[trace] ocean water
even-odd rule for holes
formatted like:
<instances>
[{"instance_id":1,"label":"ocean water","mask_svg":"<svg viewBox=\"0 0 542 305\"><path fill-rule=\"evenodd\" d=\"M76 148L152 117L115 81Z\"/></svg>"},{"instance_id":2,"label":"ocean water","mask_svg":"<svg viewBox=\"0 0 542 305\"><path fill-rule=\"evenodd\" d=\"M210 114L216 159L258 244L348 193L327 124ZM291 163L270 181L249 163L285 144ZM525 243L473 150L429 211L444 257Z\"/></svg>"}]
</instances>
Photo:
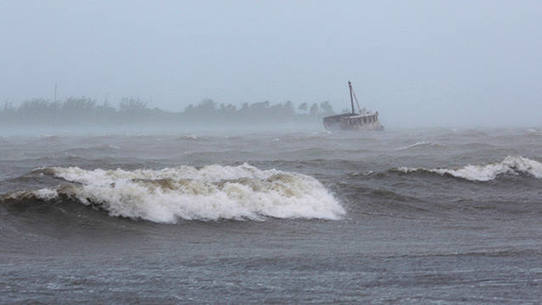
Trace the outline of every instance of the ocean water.
<instances>
[{"instance_id":1,"label":"ocean water","mask_svg":"<svg viewBox=\"0 0 542 305\"><path fill-rule=\"evenodd\" d=\"M340 304L536 304L542 302L542 129L413 129L354 133L333 133L318 131L242 134L176 133L145 135L57 135L0 137L0 304L86 304L90 303L161 304L335 303Z\"/></svg>"}]
</instances>

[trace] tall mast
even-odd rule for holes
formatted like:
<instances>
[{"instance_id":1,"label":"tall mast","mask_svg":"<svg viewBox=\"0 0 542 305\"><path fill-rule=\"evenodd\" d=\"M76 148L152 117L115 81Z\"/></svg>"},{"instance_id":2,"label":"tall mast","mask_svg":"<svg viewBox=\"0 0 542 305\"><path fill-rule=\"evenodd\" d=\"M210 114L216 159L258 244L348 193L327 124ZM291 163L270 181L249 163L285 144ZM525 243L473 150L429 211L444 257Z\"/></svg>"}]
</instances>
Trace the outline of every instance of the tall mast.
<instances>
[{"instance_id":1,"label":"tall mast","mask_svg":"<svg viewBox=\"0 0 542 305\"><path fill-rule=\"evenodd\" d=\"M355 114L353 98L353 94L351 82L349 80L348 83L350 95L351 102L352 114Z\"/></svg>"}]
</instances>

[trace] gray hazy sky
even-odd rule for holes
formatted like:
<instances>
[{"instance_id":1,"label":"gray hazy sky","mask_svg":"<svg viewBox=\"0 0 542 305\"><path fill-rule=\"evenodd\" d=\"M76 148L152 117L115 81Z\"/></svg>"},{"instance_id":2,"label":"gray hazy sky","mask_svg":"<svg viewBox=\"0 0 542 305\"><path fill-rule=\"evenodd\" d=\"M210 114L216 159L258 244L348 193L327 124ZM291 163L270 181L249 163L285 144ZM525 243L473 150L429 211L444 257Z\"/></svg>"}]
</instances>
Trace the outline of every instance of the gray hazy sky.
<instances>
[{"instance_id":1,"label":"gray hazy sky","mask_svg":"<svg viewBox=\"0 0 542 305\"><path fill-rule=\"evenodd\" d=\"M102 101L107 95L111 101L124 96L137 96L152 101L152 105L171 110L179 110L204 98L234 104L263 101L280 102L291 100L296 103L330 100L337 110L343 108L347 99L346 80L352 81L362 104L373 110L379 110L385 124L400 126L433 125L542 125L542 1L253 1L107 1L53 1L0 0L0 100L18 101L34 97L52 97L55 82L59 83L59 96L89 96Z\"/></svg>"}]
</instances>

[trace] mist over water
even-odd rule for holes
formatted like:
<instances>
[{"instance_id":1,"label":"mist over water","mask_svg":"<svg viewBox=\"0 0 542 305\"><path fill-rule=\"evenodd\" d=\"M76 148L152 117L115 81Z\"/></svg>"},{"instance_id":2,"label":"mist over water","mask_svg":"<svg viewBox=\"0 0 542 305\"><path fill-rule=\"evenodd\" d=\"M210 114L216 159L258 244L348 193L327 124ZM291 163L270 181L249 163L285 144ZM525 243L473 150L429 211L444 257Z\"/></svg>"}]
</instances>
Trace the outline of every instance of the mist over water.
<instances>
[{"instance_id":1,"label":"mist over water","mask_svg":"<svg viewBox=\"0 0 542 305\"><path fill-rule=\"evenodd\" d=\"M158 134L176 134L178 130L204 132L215 134L219 132L226 133L241 133L261 131L308 130L322 130L322 117L335 114L333 107L326 101L318 103L304 103L297 105L291 102L279 103L262 102L256 103L245 103L239 107L231 104L218 103L210 99L206 99L195 105L190 104L181 112L173 112L151 107L144 101L134 98L123 99L117 108L106 102L100 104L95 100L88 98L69 98L62 101L52 101L44 99L35 99L26 101L18 106L7 103L0 111L0 135L83 134Z\"/></svg>"}]
</instances>

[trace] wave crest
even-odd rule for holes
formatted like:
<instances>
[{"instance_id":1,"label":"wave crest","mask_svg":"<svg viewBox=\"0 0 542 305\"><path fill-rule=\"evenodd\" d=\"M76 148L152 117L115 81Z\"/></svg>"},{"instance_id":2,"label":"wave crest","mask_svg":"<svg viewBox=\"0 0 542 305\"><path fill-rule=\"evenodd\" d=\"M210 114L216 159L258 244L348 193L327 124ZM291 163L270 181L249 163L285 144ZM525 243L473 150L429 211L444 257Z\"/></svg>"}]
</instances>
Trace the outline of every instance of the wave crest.
<instances>
[{"instance_id":1,"label":"wave crest","mask_svg":"<svg viewBox=\"0 0 542 305\"><path fill-rule=\"evenodd\" d=\"M4 196L4 200L26 199L51 200L66 198L78 201L86 205L98 206L112 215L163 223L175 223L178 219L193 220L244 219L261 220L266 217L285 218L298 218L339 219L345 214L345 210L317 179L310 176L276 170L261 170L247 164L237 166L228 166L212 165L198 169L194 167L184 166L159 170L141 169L130 171L120 169L112 170L86 170L76 167L63 168L57 167L39 169L39 173L50 175L66 180L71 184L51 189L13 193Z\"/></svg>"},{"instance_id":2,"label":"wave crest","mask_svg":"<svg viewBox=\"0 0 542 305\"><path fill-rule=\"evenodd\" d=\"M434 169L401 167L395 170L403 173L426 172L435 173L441 175L447 175L472 181L482 181L482 182L494 180L499 176L505 174L511 174L515 175L522 174L527 174L537 178L542 178L542 163L520 156L507 156L502 162L492 163L485 165L470 165L457 169L452 169L440 168Z\"/></svg>"},{"instance_id":3,"label":"wave crest","mask_svg":"<svg viewBox=\"0 0 542 305\"><path fill-rule=\"evenodd\" d=\"M420 141L413 144L397 148L396 150L400 151L405 150L417 149L434 148L443 148L444 146L445 145L429 142L424 141Z\"/></svg>"}]
</instances>

